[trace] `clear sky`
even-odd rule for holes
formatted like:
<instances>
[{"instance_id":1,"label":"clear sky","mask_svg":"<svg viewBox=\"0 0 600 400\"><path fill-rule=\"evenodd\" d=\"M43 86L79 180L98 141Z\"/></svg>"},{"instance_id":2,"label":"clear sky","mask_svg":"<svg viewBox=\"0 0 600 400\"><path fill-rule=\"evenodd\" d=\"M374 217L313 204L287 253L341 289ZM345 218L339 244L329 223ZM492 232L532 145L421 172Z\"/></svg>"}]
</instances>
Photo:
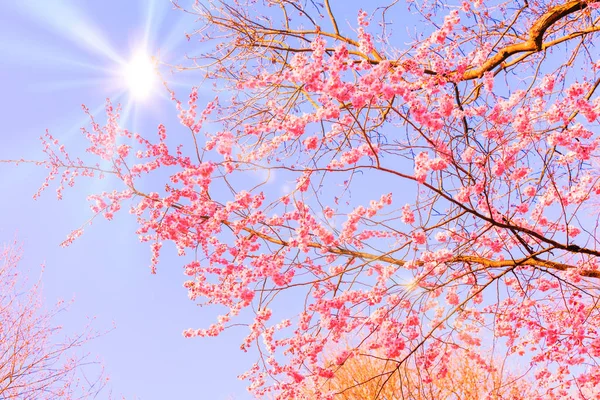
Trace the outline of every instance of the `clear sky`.
<instances>
[{"instance_id":1,"label":"clear sky","mask_svg":"<svg viewBox=\"0 0 600 400\"><path fill-rule=\"evenodd\" d=\"M22 265L35 275L41 264L45 263L44 292L48 306L60 299L74 299L73 307L58 320L68 333L80 331L94 316L93 327L100 331L116 326L111 332L89 343L85 350L101 359L111 379L110 386L114 395L123 395L128 399L246 399L245 383L235 378L254 362L254 357L245 355L237 349L245 330L227 332L217 339L184 339L181 334L184 329L204 327L209 324L211 313L189 301L183 286L182 261L167 251L157 275L149 274L149 247L137 241L134 219L125 211L111 223L99 219L70 248L60 248L59 244L69 232L84 223L91 215L85 196L109 187L109 182L83 180L73 189L66 191L64 200L57 201L52 188L36 202L32 198L47 172L42 168L1 164L0 169L0 216L0 241L5 242L16 238L23 244L25 256ZM175 63L187 52L197 50L198 43L186 42L185 32L194 29L194 19L173 9L167 0L115 0L93 1L57 0L0 1L0 89L0 159L43 159L39 137L47 129L75 153L82 150L79 129L88 122L80 107L83 102L101 119L105 97L125 105L125 123L129 129L154 133L159 121L177 127L173 104L161 94L150 103L132 103L117 77L122 65L144 46L149 54L160 54L162 59ZM183 98L191 85L182 77L172 86Z\"/></svg>"}]
</instances>

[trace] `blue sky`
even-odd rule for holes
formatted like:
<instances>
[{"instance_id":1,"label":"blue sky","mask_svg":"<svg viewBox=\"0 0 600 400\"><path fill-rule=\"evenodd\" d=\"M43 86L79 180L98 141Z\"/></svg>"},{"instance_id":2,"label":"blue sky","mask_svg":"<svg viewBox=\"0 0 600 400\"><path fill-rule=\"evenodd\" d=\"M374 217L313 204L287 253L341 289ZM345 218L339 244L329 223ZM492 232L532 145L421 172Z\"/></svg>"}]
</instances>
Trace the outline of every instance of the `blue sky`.
<instances>
[{"instance_id":1,"label":"blue sky","mask_svg":"<svg viewBox=\"0 0 600 400\"><path fill-rule=\"evenodd\" d=\"M227 332L217 339L185 340L180 333L185 329L207 326L213 313L190 302L183 287L182 262L168 248L157 275L149 274L149 248L136 240L134 219L124 212L112 223L98 219L70 248L60 248L59 244L71 230L79 226L91 216L85 196L108 188L110 182L81 180L76 187L66 191L63 201L57 201L52 188L39 200L33 201L32 196L43 181L47 170L25 165L18 167L2 164L0 168L1 209L0 241L7 242L15 238L23 244L24 259L21 265L36 277L42 263L46 265L43 281L46 300L49 307L58 299L74 299L73 307L58 320L67 332L81 331L91 317L98 332L117 327L109 333L89 343L85 350L101 359L111 379L110 386L114 395L123 395L128 399L246 399L245 383L235 378L255 361L238 350L244 330ZM89 122L81 110L83 102L100 118L106 97L122 103L127 111L124 123L131 129L154 134L158 121L178 127L173 104L161 93L150 102L128 107L129 95L115 76L126 61L145 43L149 54L160 54L162 59L174 63L180 62L185 52L197 50L198 43L186 42L185 32L193 29L194 20L184 13L172 10L170 2L163 0L109 0L100 2L65 0L24 1L0 3L0 52L0 80L3 94L0 100L0 159L43 159L39 137L47 129L76 154L81 148L80 128ZM173 87L183 99L193 80L179 75Z\"/></svg>"}]
</instances>

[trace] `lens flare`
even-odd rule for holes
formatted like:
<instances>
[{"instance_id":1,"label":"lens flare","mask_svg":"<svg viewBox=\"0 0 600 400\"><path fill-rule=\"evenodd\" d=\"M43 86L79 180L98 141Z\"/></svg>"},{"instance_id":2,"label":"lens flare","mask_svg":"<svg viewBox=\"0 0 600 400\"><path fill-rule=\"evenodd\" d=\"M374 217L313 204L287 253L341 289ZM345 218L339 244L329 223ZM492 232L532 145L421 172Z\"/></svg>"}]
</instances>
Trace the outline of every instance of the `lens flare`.
<instances>
[{"instance_id":1,"label":"lens flare","mask_svg":"<svg viewBox=\"0 0 600 400\"><path fill-rule=\"evenodd\" d=\"M130 61L124 65L122 73L124 82L130 93L134 99L139 101L147 99L152 92L157 80L157 76L153 59L143 52L136 52Z\"/></svg>"}]
</instances>

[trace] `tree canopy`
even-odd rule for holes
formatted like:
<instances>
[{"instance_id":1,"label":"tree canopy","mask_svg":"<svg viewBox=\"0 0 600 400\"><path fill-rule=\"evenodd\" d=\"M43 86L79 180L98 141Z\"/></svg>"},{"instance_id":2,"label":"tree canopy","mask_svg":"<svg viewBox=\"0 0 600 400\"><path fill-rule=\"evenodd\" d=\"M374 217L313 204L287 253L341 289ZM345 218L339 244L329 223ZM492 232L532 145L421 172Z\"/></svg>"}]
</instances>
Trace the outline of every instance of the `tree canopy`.
<instances>
[{"instance_id":1,"label":"tree canopy","mask_svg":"<svg viewBox=\"0 0 600 400\"><path fill-rule=\"evenodd\" d=\"M184 265L190 300L213 306L221 314L211 325L185 330L185 337L216 336L231 326L246 325L249 333L241 348L258 348L259 361L243 376L256 396L272 395L282 399L330 399L351 389L326 383L353 360L376 359L378 370L351 385L377 385L376 399L407 370L417 370L423 383L446 379L457 353L474 361L478 368L498 377L497 361L522 368L511 382L534 381L544 398L590 398L600 393L600 347L598 207L600 196L599 168L600 60L593 41L598 41L600 2L596 0L375 1L354 12L351 3L309 0L198 1L175 6L198 17L198 25L188 38L201 42L200 51L177 68L195 70L205 92L212 83L217 99L200 105L198 87L192 90L187 101L170 91L182 126L159 126L156 132L131 132L119 124L119 108L107 103L106 122L93 122L84 132L89 142L88 154L72 155L48 133L43 140L50 180L59 180L58 193L77 178L112 174L120 183L114 190L90 195L92 212L110 219L125 203L140 222L136 233L152 248L151 270L155 271L165 242L194 259ZM83 232L78 228L64 243L68 244Z\"/></svg>"}]
</instances>

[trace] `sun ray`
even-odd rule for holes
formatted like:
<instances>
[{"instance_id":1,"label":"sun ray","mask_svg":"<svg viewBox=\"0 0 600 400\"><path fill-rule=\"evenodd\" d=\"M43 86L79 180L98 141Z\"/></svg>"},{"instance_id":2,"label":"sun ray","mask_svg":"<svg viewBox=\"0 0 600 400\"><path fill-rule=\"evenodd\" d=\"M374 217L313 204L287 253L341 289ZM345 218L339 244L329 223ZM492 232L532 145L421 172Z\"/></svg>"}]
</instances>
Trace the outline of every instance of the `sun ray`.
<instances>
[{"instance_id":1,"label":"sun ray","mask_svg":"<svg viewBox=\"0 0 600 400\"><path fill-rule=\"evenodd\" d=\"M161 25L164 15L156 15L158 14L156 1L150 0L147 4L146 10L145 27L144 25L143 44L146 49L150 43L154 41L155 38L156 28Z\"/></svg>"},{"instance_id":2,"label":"sun ray","mask_svg":"<svg viewBox=\"0 0 600 400\"><path fill-rule=\"evenodd\" d=\"M108 41L102 33L100 29L96 27L92 20L88 18L74 6L70 6L67 2L47 1L41 1L39 2L16 2L14 6L20 11L39 22L51 31L72 42L85 50L93 52L109 59L120 64L123 60Z\"/></svg>"},{"instance_id":3,"label":"sun ray","mask_svg":"<svg viewBox=\"0 0 600 400\"><path fill-rule=\"evenodd\" d=\"M103 87L109 86L112 84L111 80L105 77L103 78L89 78L75 79L55 80L37 84L35 88L29 89L33 92L48 92L60 90L67 90L80 88L85 87Z\"/></svg>"}]
</instances>

